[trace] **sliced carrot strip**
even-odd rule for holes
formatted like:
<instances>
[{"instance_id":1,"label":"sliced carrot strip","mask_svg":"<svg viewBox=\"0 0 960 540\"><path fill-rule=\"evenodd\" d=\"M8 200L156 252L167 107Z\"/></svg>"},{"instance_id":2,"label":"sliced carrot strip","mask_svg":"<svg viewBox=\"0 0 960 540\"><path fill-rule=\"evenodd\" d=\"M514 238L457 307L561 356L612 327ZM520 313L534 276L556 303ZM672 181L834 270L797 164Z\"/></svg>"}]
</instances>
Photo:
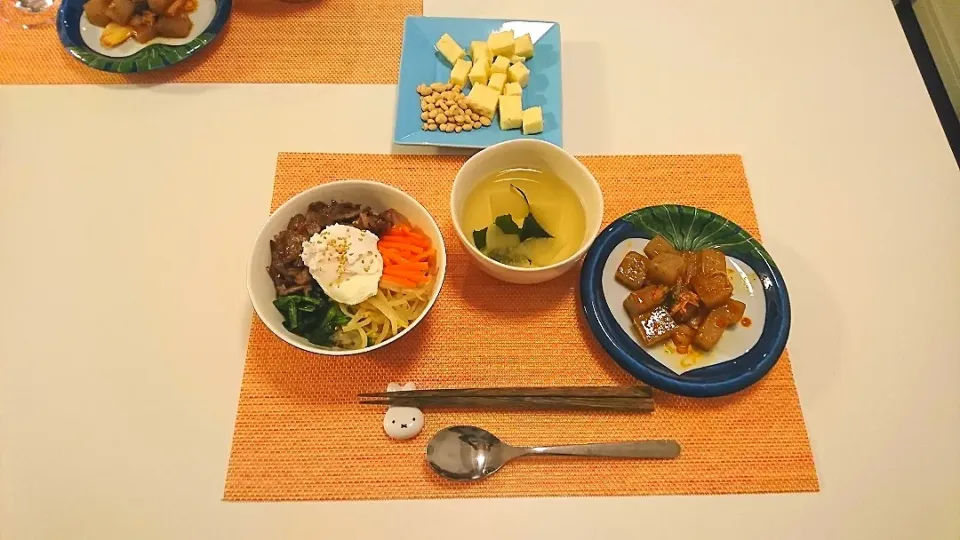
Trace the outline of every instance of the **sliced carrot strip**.
<instances>
[{"instance_id":1,"label":"sliced carrot strip","mask_svg":"<svg viewBox=\"0 0 960 540\"><path fill-rule=\"evenodd\" d=\"M396 266L388 266L383 269L383 275L395 276L411 280L417 282L423 281L426 277L423 273L416 271L409 271L396 268Z\"/></svg>"},{"instance_id":2,"label":"sliced carrot strip","mask_svg":"<svg viewBox=\"0 0 960 540\"><path fill-rule=\"evenodd\" d=\"M410 236L424 240L430 241L430 238L420 230L415 228L406 227L402 228L396 228L390 229L387 233L387 235L404 236Z\"/></svg>"},{"instance_id":3,"label":"sliced carrot strip","mask_svg":"<svg viewBox=\"0 0 960 540\"><path fill-rule=\"evenodd\" d=\"M432 248L416 255L416 261L426 261L435 254L435 250Z\"/></svg>"},{"instance_id":4,"label":"sliced carrot strip","mask_svg":"<svg viewBox=\"0 0 960 540\"><path fill-rule=\"evenodd\" d=\"M425 271L429 269L429 265L425 262L403 262L401 263L395 263L388 265L398 269L414 271Z\"/></svg>"},{"instance_id":5,"label":"sliced carrot strip","mask_svg":"<svg viewBox=\"0 0 960 540\"><path fill-rule=\"evenodd\" d=\"M395 242L387 242L381 241L377 244L379 249L388 249L396 251L410 251L417 246Z\"/></svg>"},{"instance_id":6,"label":"sliced carrot strip","mask_svg":"<svg viewBox=\"0 0 960 540\"><path fill-rule=\"evenodd\" d=\"M394 250L390 249L380 249L379 251L386 261L390 261L396 263L401 263L410 262L402 254Z\"/></svg>"},{"instance_id":7,"label":"sliced carrot strip","mask_svg":"<svg viewBox=\"0 0 960 540\"><path fill-rule=\"evenodd\" d=\"M425 250L424 249L414 245L396 243L398 242L386 242L382 241L378 243L378 247L382 249L394 249L404 251L409 251L418 254Z\"/></svg>"},{"instance_id":8,"label":"sliced carrot strip","mask_svg":"<svg viewBox=\"0 0 960 540\"><path fill-rule=\"evenodd\" d=\"M387 250L379 250L385 265L389 261L402 262L397 255Z\"/></svg>"},{"instance_id":9,"label":"sliced carrot strip","mask_svg":"<svg viewBox=\"0 0 960 540\"><path fill-rule=\"evenodd\" d=\"M380 238L380 241L404 243L405 244L411 244L425 249L431 247L431 243L425 238L408 234L400 235L389 234Z\"/></svg>"},{"instance_id":10,"label":"sliced carrot strip","mask_svg":"<svg viewBox=\"0 0 960 540\"><path fill-rule=\"evenodd\" d=\"M411 236L420 238L424 239L428 239L423 233L417 230L408 229L399 229L395 228L388 231L387 235L407 236Z\"/></svg>"},{"instance_id":11,"label":"sliced carrot strip","mask_svg":"<svg viewBox=\"0 0 960 540\"><path fill-rule=\"evenodd\" d=\"M380 280L389 282L397 285L403 287L412 288L416 287L416 283L412 281L396 276L388 275L384 274Z\"/></svg>"}]
</instances>

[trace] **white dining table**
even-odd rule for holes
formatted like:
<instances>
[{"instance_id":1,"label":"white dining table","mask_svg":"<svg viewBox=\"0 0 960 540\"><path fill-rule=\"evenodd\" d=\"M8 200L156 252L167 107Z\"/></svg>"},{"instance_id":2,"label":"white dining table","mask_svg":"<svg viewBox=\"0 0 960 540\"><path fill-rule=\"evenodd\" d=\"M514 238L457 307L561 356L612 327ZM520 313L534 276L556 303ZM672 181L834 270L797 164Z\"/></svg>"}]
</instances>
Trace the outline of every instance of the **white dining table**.
<instances>
[{"instance_id":1,"label":"white dining table","mask_svg":"<svg viewBox=\"0 0 960 540\"><path fill-rule=\"evenodd\" d=\"M424 0L424 15L558 20L562 35L564 147L575 154L662 154L731 153L742 154L765 244L783 271L791 296L794 320L788 346L821 485L819 493L783 495L493 499L283 503L224 503L222 499L251 314L244 276L255 236L267 216L278 151L387 153L406 151L391 145L396 89L390 85L169 84L153 86L0 86L0 539L364 539L501 538L958 539L960 532L960 354L954 342L960 323L960 175L889 0L773 2L769 0L583 1L542 0L469 2Z\"/></svg>"}]
</instances>

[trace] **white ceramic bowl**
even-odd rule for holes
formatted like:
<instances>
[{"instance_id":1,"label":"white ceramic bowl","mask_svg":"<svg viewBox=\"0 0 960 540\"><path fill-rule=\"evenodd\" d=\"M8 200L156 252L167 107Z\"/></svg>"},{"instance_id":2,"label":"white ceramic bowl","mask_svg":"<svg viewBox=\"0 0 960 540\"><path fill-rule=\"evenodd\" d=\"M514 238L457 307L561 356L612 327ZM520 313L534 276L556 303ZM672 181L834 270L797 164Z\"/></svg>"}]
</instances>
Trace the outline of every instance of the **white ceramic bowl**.
<instances>
[{"instance_id":1,"label":"white ceramic bowl","mask_svg":"<svg viewBox=\"0 0 960 540\"><path fill-rule=\"evenodd\" d=\"M459 239L482 270L494 277L510 283L529 284L544 282L559 276L577 265L599 232L603 217L603 197L599 184L587 168L572 155L555 145L535 139L518 139L500 143L484 149L467 160L456 175L451 191L451 209L453 222ZM520 167L549 169L570 186L579 198L585 213L586 231L581 245L575 253L563 261L545 267L533 268L519 268L506 265L488 258L481 253L462 229L460 217L468 196L480 181L492 174L506 170Z\"/></svg>"},{"instance_id":2,"label":"white ceramic bowl","mask_svg":"<svg viewBox=\"0 0 960 540\"><path fill-rule=\"evenodd\" d=\"M405 337L430 311L439 294L445 277L446 255L443 239L439 228L433 218L423 206L408 194L389 185L367 180L341 180L313 187L298 194L278 208L269 218L257 237L247 274L247 286L251 301L258 316L272 332L288 343L306 351L323 355L336 356L366 353L385 346ZM270 263L271 257L269 243L278 233L286 228L289 221L296 214L305 212L309 204L318 201L328 202L332 200L346 201L371 207L377 213L391 208L401 213L430 239L436 251L436 271L431 298L423 312L406 330L379 344L356 350L345 350L322 347L312 344L304 338L287 331L282 325L283 317L273 304L276 297L275 287L266 270Z\"/></svg>"}]
</instances>

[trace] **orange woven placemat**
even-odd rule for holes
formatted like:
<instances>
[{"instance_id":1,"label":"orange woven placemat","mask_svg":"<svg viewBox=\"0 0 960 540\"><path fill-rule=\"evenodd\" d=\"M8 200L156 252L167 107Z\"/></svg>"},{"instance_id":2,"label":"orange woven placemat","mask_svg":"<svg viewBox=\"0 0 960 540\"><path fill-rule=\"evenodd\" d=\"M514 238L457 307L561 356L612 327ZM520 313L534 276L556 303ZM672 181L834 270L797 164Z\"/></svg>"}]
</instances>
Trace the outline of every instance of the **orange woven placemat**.
<instances>
[{"instance_id":1,"label":"orange woven placemat","mask_svg":"<svg viewBox=\"0 0 960 540\"><path fill-rule=\"evenodd\" d=\"M140 74L122 75L103 72L89 68L70 56L63 48L52 26L26 31L6 24L0 24L0 84L150 84L167 82L222 83L322 83L345 84L395 84L397 80L404 17L422 14L422 0L313 0L303 3L287 3L276 0L234 0L230 20L215 42L188 60L166 69Z\"/></svg>"},{"instance_id":2,"label":"orange woven placemat","mask_svg":"<svg viewBox=\"0 0 960 540\"><path fill-rule=\"evenodd\" d=\"M314 154L280 154L271 209L310 186L340 178L371 178L399 187L421 201L439 222L448 248L447 276L440 298L430 315L406 338L375 354L346 358L323 358L299 351L276 338L255 316L252 324L224 496L233 501L316 500L538 496L755 493L817 491L818 480L787 354L756 386L731 397L697 400L656 393L657 410L654 414L475 411L427 411L424 432L412 441L390 441L382 432L382 408L356 405L358 391L383 391L389 381L415 381L420 388L540 385L621 385L633 382L601 349L578 316L577 271L540 286L509 285L484 275L470 260L455 235L448 210L449 188L463 157ZM604 191L606 222L642 206L671 202L704 207L734 220L756 235L758 231L748 186L739 156L590 156L580 158L597 176ZM666 462L561 458L528 458L517 461L481 483L456 483L438 478L423 461L425 444L440 427L465 423L487 428L508 442L523 445L564 444L654 438L676 439L684 446L681 458Z\"/></svg>"}]
</instances>

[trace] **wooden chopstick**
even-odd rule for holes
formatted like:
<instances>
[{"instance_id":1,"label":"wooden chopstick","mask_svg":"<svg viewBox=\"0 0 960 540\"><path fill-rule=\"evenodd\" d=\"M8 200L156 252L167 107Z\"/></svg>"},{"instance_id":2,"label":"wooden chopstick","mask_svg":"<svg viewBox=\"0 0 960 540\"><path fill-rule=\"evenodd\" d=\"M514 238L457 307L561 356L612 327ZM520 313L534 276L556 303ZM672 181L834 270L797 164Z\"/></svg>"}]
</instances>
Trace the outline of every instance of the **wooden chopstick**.
<instances>
[{"instance_id":1,"label":"wooden chopstick","mask_svg":"<svg viewBox=\"0 0 960 540\"><path fill-rule=\"evenodd\" d=\"M523 410L595 410L618 411L651 412L655 409L653 398L639 397L600 397L538 396L455 396L429 397L390 397L380 398L363 398L359 403L363 405L402 406L422 408L493 408ZM396 395L401 392L391 392Z\"/></svg>"},{"instance_id":2,"label":"wooden chopstick","mask_svg":"<svg viewBox=\"0 0 960 540\"><path fill-rule=\"evenodd\" d=\"M645 385L635 385L622 387L517 387L420 390L357 394L361 398L420 398L443 397L571 397L594 398L652 398L652 391L650 387Z\"/></svg>"}]
</instances>

